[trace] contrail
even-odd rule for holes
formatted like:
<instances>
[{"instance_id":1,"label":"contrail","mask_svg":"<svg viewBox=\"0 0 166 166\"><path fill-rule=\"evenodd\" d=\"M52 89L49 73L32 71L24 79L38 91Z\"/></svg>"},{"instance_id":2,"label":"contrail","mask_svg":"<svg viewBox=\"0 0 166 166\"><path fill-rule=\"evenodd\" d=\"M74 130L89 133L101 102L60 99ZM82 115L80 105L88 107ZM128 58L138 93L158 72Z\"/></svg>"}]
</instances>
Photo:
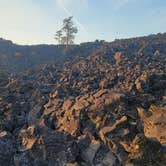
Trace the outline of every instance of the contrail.
<instances>
[{"instance_id":1,"label":"contrail","mask_svg":"<svg viewBox=\"0 0 166 166\"><path fill-rule=\"evenodd\" d=\"M72 16L72 14L65 6L63 2L63 0L58 0L58 2L61 7L65 12L67 15ZM74 17L74 19L76 23L84 32L88 34L88 32L84 26L78 21L79 20Z\"/></svg>"}]
</instances>

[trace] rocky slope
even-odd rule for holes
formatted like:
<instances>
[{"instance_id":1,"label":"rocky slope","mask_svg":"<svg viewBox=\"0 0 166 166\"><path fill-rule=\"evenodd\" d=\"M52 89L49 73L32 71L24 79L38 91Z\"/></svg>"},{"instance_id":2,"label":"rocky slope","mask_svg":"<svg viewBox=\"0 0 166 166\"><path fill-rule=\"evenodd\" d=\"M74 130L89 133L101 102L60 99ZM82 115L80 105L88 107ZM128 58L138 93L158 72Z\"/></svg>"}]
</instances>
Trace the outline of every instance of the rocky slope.
<instances>
[{"instance_id":1,"label":"rocky slope","mask_svg":"<svg viewBox=\"0 0 166 166\"><path fill-rule=\"evenodd\" d=\"M89 54L102 46L104 42L102 41L91 42L87 43L83 43L79 45L74 45L70 47L70 50L66 50L64 45L60 45L62 46L50 45L23 45L19 45L15 44L11 41L0 38L0 69L3 70L8 73L19 73L27 70L35 66L42 64L48 64L53 63L51 64L58 63L63 64L64 60L80 54L80 52L82 56L85 55Z\"/></svg>"},{"instance_id":2,"label":"rocky slope","mask_svg":"<svg viewBox=\"0 0 166 166\"><path fill-rule=\"evenodd\" d=\"M138 166L162 166L166 165L166 151L165 147L166 143L166 80L166 34L159 34L146 37L121 40L117 40L111 43L103 43L98 45L91 43L79 46L75 46L64 52L63 61L58 55L50 65L48 57L45 65L39 62L27 70L16 76L11 75L9 78L5 75L1 76L0 83L0 165L35 166L105 166L131 165ZM18 66L17 71L21 70Z\"/></svg>"}]
</instances>

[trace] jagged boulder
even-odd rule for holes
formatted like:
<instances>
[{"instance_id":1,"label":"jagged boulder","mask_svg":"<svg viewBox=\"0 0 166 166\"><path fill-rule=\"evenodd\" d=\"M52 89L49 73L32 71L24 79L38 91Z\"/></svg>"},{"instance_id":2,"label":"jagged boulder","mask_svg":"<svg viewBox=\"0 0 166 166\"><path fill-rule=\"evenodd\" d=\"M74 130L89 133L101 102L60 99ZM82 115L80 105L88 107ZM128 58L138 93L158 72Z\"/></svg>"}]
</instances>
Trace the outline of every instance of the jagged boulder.
<instances>
[{"instance_id":1,"label":"jagged boulder","mask_svg":"<svg viewBox=\"0 0 166 166\"><path fill-rule=\"evenodd\" d=\"M22 139L21 145L17 154L15 154L14 159L16 164L19 165L38 165L36 166L45 165L51 165L49 166L56 165L65 166L67 163L75 161L78 154L78 150L77 145L73 137L70 135L65 134L60 132L56 132L44 126L31 126L27 128L29 129L24 129L20 131L21 141Z\"/></svg>"},{"instance_id":2,"label":"jagged boulder","mask_svg":"<svg viewBox=\"0 0 166 166\"><path fill-rule=\"evenodd\" d=\"M128 154L129 155L125 158L124 163L125 166L132 165L132 166L139 165L148 165L153 166L160 165L162 166L166 164L166 158L164 154L164 149L159 142L155 142L146 138L146 137L143 136L145 135L139 134L134 137L134 138L131 142L127 143L123 141L120 142L122 146Z\"/></svg>"},{"instance_id":3,"label":"jagged boulder","mask_svg":"<svg viewBox=\"0 0 166 166\"><path fill-rule=\"evenodd\" d=\"M112 166L116 165L117 166L121 166L122 164L118 156L110 149L109 148L98 141L96 140L91 136L85 135L87 136L82 137L79 141L80 141L80 144L79 145L81 150L81 154L82 164L87 165L98 166L103 165L108 166Z\"/></svg>"},{"instance_id":4,"label":"jagged boulder","mask_svg":"<svg viewBox=\"0 0 166 166\"><path fill-rule=\"evenodd\" d=\"M148 112L147 113L144 109L140 108L136 109L138 110L138 113L143 123L144 133L147 138L153 139L159 141L162 145L166 145L166 114L166 107L162 108L157 108L156 106L152 105L151 104L150 111ZM148 115L149 112L150 115Z\"/></svg>"}]
</instances>

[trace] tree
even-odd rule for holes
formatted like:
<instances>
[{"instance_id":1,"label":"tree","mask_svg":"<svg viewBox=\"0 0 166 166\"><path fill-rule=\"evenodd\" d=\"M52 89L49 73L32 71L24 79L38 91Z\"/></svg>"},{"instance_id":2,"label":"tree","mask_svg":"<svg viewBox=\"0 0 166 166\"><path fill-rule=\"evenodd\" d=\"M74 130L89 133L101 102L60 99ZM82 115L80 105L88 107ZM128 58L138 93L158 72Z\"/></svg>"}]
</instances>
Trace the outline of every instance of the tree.
<instances>
[{"instance_id":1,"label":"tree","mask_svg":"<svg viewBox=\"0 0 166 166\"><path fill-rule=\"evenodd\" d=\"M65 38L65 43L67 48L69 44L73 44L74 42L75 35L73 34L76 34L78 31L76 26L75 28L73 21L72 22L73 16L71 16L69 17L64 19L63 21L63 25L62 30L64 31L65 35L63 39L64 40Z\"/></svg>"},{"instance_id":2,"label":"tree","mask_svg":"<svg viewBox=\"0 0 166 166\"><path fill-rule=\"evenodd\" d=\"M62 44L62 39L63 33L62 35L62 30L58 30L55 35L55 39L57 40L59 45Z\"/></svg>"},{"instance_id":3,"label":"tree","mask_svg":"<svg viewBox=\"0 0 166 166\"><path fill-rule=\"evenodd\" d=\"M62 45L65 45L66 43L66 36L62 36L61 41Z\"/></svg>"},{"instance_id":4,"label":"tree","mask_svg":"<svg viewBox=\"0 0 166 166\"><path fill-rule=\"evenodd\" d=\"M57 40L59 44L63 44L66 45L67 48L69 45L74 43L75 34L78 32L77 27L75 27L72 18L73 20L73 16L69 16L71 17L66 18L63 20L63 24L62 29L58 30L55 35L55 39Z\"/></svg>"}]
</instances>

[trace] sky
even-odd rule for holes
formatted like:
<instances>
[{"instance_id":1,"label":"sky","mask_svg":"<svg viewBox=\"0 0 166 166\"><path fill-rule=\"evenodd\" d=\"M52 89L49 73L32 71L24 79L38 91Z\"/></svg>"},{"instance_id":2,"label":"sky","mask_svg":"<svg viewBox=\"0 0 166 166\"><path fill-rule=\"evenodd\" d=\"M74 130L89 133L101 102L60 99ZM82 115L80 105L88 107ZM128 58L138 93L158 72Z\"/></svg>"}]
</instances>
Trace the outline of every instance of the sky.
<instances>
[{"instance_id":1,"label":"sky","mask_svg":"<svg viewBox=\"0 0 166 166\"><path fill-rule=\"evenodd\" d=\"M93 41L97 39L101 40L112 41L115 39L126 38L166 32L166 0L0 0L0 37L6 39L11 40L15 43L20 44L29 44L27 45L36 44L57 44L54 38L54 34L62 27L62 23L63 19L72 15L74 17L73 21L78 28L78 33L75 39L75 43Z\"/></svg>"}]
</instances>

